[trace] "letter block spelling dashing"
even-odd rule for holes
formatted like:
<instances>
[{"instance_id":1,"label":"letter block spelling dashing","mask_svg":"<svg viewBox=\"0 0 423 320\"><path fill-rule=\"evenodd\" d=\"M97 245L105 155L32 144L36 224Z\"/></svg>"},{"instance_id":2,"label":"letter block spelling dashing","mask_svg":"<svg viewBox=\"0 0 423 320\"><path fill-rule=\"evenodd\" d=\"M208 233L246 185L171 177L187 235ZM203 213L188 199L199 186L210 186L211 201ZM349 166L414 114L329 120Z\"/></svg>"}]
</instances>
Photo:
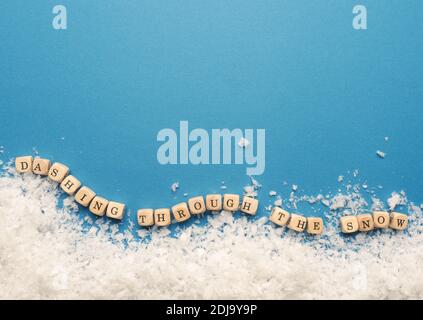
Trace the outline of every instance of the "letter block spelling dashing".
<instances>
[{"instance_id":1,"label":"letter block spelling dashing","mask_svg":"<svg viewBox=\"0 0 423 320\"><path fill-rule=\"evenodd\" d=\"M51 167L48 174L48 178L53 181L60 183L61 183L68 174L69 172L69 168L66 166L60 163L55 162Z\"/></svg>"},{"instance_id":2,"label":"letter block spelling dashing","mask_svg":"<svg viewBox=\"0 0 423 320\"><path fill-rule=\"evenodd\" d=\"M32 172L32 166L33 160L32 156L24 156L20 157L16 157L15 162L15 168L18 173L25 173Z\"/></svg>"},{"instance_id":3,"label":"letter block spelling dashing","mask_svg":"<svg viewBox=\"0 0 423 320\"><path fill-rule=\"evenodd\" d=\"M113 219L122 220L123 216L125 212L125 204L120 203L112 201L110 201L107 206L106 212L106 216Z\"/></svg>"},{"instance_id":4,"label":"letter block spelling dashing","mask_svg":"<svg viewBox=\"0 0 423 320\"><path fill-rule=\"evenodd\" d=\"M85 207L87 207L94 198L96 195L96 193L89 188L85 186L82 186L78 191L75 196L75 201L81 205Z\"/></svg>"},{"instance_id":5,"label":"letter block spelling dashing","mask_svg":"<svg viewBox=\"0 0 423 320\"><path fill-rule=\"evenodd\" d=\"M89 211L98 216L103 216L105 213L107 206L109 202L107 199L97 196L96 195L90 204L89 209Z\"/></svg>"},{"instance_id":6,"label":"letter block spelling dashing","mask_svg":"<svg viewBox=\"0 0 423 320\"><path fill-rule=\"evenodd\" d=\"M43 176L47 176L48 174L51 163L50 160L46 159L39 158L35 158L33 161L32 170L34 174L42 175Z\"/></svg>"}]
</instances>

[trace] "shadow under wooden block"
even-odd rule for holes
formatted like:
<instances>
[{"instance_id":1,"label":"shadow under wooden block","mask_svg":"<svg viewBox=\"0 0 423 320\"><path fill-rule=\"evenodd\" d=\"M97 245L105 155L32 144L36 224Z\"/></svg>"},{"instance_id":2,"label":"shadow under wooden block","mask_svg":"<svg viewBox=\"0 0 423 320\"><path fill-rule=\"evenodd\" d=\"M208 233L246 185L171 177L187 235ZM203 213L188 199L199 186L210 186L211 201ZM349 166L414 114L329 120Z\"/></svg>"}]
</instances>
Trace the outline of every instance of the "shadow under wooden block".
<instances>
[{"instance_id":1,"label":"shadow under wooden block","mask_svg":"<svg viewBox=\"0 0 423 320\"><path fill-rule=\"evenodd\" d=\"M290 220L288 224L288 228L295 231L299 232L303 232L306 228L307 224L307 219L303 216L296 214L291 214L291 216Z\"/></svg>"},{"instance_id":2,"label":"shadow under wooden block","mask_svg":"<svg viewBox=\"0 0 423 320\"><path fill-rule=\"evenodd\" d=\"M172 207L172 212L176 221L178 222L182 222L188 220L191 216L190 212L186 203L184 202L177 204Z\"/></svg>"},{"instance_id":3,"label":"shadow under wooden block","mask_svg":"<svg viewBox=\"0 0 423 320\"><path fill-rule=\"evenodd\" d=\"M96 193L92 190L89 188L85 186L82 186L78 191L75 196L75 201L81 205L85 207L87 207L94 198L96 195Z\"/></svg>"},{"instance_id":4,"label":"shadow under wooden block","mask_svg":"<svg viewBox=\"0 0 423 320\"><path fill-rule=\"evenodd\" d=\"M251 215L255 215L257 212L258 208L258 204L259 204L258 200L247 196L244 196L243 199L240 209L242 212Z\"/></svg>"},{"instance_id":5,"label":"shadow under wooden block","mask_svg":"<svg viewBox=\"0 0 423 320\"><path fill-rule=\"evenodd\" d=\"M152 209L139 209L137 212L137 220L139 225L145 227L149 227L154 225L154 210Z\"/></svg>"},{"instance_id":6,"label":"shadow under wooden block","mask_svg":"<svg viewBox=\"0 0 423 320\"><path fill-rule=\"evenodd\" d=\"M104 216L107 207L109 202L107 199L97 196L95 196L93 200L91 202L89 206L89 211L98 216Z\"/></svg>"},{"instance_id":7,"label":"shadow under wooden block","mask_svg":"<svg viewBox=\"0 0 423 320\"><path fill-rule=\"evenodd\" d=\"M318 217L308 217L307 220L307 232L310 234L315 235L319 235L323 233L324 227L323 219Z\"/></svg>"},{"instance_id":8,"label":"shadow under wooden block","mask_svg":"<svg viewBox=\"0 0 423 320\"><path fill-rule=\"evenodd\" d=\"M202 214L206 212L206 207L205 203L204 198L203 196L198 196L196 197L190 198L188 201L188 206L191 213L191 214L195 215Z\"/></svg>"},{"instance_id":9,"label":"shadow under wooden block","mask_svg":"<svg viewBox=\"0 0 423 320\"><path fill-rule=\"evenodd\" d=\"M51 180L56 182L61 183L68 174L69 172L69 168L66 166L60 163L57 162L53 164L49 170L48 177Z\"/></svg>"},{"instance_id":10,"label":"shadow under wooden block","mask_svg":"<svg viewBox=\"0 0 423 320\"><path fill-rule=\"evenodd\" d=\"M279 207L273 207L269 219L271 222L279 226L284 226L287 224L290 217L290 216L289 212L286 211Z\"/></svg>"},{"instance_id":11,"label":"shadow under wooden block","mask_svg":"<svg viewBox=\"0 0 423 320\"><path fill-rule=\"evenodd\" d=\"M25 173L32 172L32 168L33 158L32 156L24 156L20 157L16 157L15 160L15 168L18 173Z\"/></svg>"},{"instance_id":12,"label":"shadow under wooden block","mask_svg":"<svg viewBox=\"0 0 423 320\"><path fill-rule=\"evenodd\" d=\"M106 216L117 220L122 220L123 217L125 212L125 204L119 203L114 201L110 201L107 206L106 212Z\"/></svg>"},{"instance_id":13,"label":"shadow under wooden block","mask_svg":"<svg viewBox=\"0 0 423 320\"><path fill-rule=\"evenodd\" d=\"M357 216L359 231L363 232L367 232L372 230L374 229L374 225L373 218L371 214L361 214Z\"/></svg>"},{"instance_id":14,"label":"shadow under wooden block","mask_svg":"<svg viewBox=\"0 0 423 320\"><path fill-rule=\"evenodd\" d=\"M51 163L50 160L41 158L36 158L33 160L32 169L33 173L36 174L44 176L47 176L50 168Z\"/></svg>"},{"instance_id":15,"label":"shadow under wooden block","mask_svg":"<svg viewBox=\"0 0 423 320\"><path fill-rule=\"evenodd\" d=\"M219 194L210 194L206 195L206 209L209 211L221 211L222 209L222 196Z\"/></svg>"},{"instance_id":16,"label":"shadow under wooden block","mask_svg":"<svg viewBox=\"0 0 423 320\"><path fill-rule=\"evenodd\" d=\"M167 208L163 208L159 209L156 209L154 212L154 217L155 225L162 227L167 226L169 226L171 223L171 219L170 210Z\"/></svg>"},{"instance_id":17,"label":"shadow under wooden block","mask_svg":"<svg viewBox=\"0 0 423 320\"><path fill-rule=\"evenodd\" d=\"M72 195L80 188L81 184L81 182L73 176L71 175L69 175L62 181L60 185L61 189L67 193L68 195Z\"/></svg>"},{"instance_id":18,"label":"shadow under wooden block","mask_svg":"<svg viewBox=\"0 0 423 320\"><path fill-rule=\"evenodd\" d=\"M236 194L224 194L223 201L223 210L231 212L234 212L238 210L239 209L240 201L240 196Z\"/></svg>"},{"instance_id":19,"label":"shadow under wooden block","mask_svg":"<svg viewBox=\"0 0 423 320\"><path fill-rule=\"evenodd\" d=\"M352 233L356 232L359 229L357 216L344 216L340 218L341 228L342 232L345 233Z\"/></svg>"},{"instance_id":20,"label":"shadow under wooden block","mask_svg":"<svg viewBox=\"0 0 423 320\"><path fill-rule=\"evenodd\" d=\"M374 227L377 228L388 228L390 223L390 217L388 212L380 211L377 211L373 212L373 217Z\"/></svg>"},{"instance_id":21,"label":"shadow under wooden block","mask_svg":"<svg viewBox=\"0 0 423 320\"><path fill-rule=\"evenodd\" d=\"M404 214L396 212L392 212L390 215L391 220L390 223L390 228L394 229L395 230L404 230L407 228L408 224L408 216Z\"/></svg>"}]
</instances>

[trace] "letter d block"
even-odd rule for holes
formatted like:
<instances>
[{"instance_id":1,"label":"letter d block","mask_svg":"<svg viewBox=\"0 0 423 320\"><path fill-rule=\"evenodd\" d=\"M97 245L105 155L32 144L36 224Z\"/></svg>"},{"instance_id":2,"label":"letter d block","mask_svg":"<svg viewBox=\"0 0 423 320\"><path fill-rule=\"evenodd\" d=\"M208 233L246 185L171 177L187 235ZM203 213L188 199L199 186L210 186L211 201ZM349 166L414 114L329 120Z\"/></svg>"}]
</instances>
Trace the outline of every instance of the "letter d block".
<instances>
[{"instance_id":1,"label":"letter d block","mask_svg":"<svg viewBox=\"0 0 423 320\"><path fill-rule=\"evenodd\" d=\"M341 225L341 229L343 233L353 233L359 230L358 220L356 216L342 216L340 220Z\"/></svg>"},{"instance_id":2,"label":"letter d block","mask_svg":"<svg viewBox=\"0 0 423 320\"><path fill-rule=\"evenodd\" d=\"M274 207L272 210L269 220L275 224L280 226L284 226L287 224L290 217L290 214L286 211L282 209L279 207Z\"/></svg>"},{"instance_id":3,"label":"letter d block","mask_svg":"<svg viewBox=\"0 0 423 320\"><path fill-rule=\"evenodd\" d=\"M67 194L72 195L80 188L81 184L81 182L73 176L71 175L69 175L61 182L60 186Z\"/></svg>"},{"instance_id":4,"label":"letter d block","mask_svg":"<svg viewBox=\"0 0 423 320\"><path fill-rule=\"evenodd\" d=\"M120 203L112 201L110 201L107 206L106 215L107 217L119 220L122 220L123 216L125 212L125 204Z\"/></svg>"},{"instance_id":5,"label":"letter d block","mask_svg":"<svg viewBox=\"0 0 423 320\"><path fill-rule=\"evenodd\" d=\"M308 218L307 219L307 231L309 234L318 235L322 234L324 228L323 219L318 217L310 217Z\"/></svg>"},{"instance_id":6,"label":"letter d block","mask_svg":"<svg viewBox=\"0 0 423 320\"><path fill-rule=\"evenodd\" d=\"M303 232L306 228L307 223L307 219L304 217L300 215L296 214L291 214L291 218L288 225L288 228L295 231L299 232Z\"/></svg>"},{"instance_id":7,"label":"letter d block","mask_svg":"<svg viewBox=\"0 0 423 320\"><path fill-rule=\"evenodd\" d=\"M375 211L374 213L373 211L373 217L374 227L377 228L388 228L390 223L390 219L389 214L388 212L379 211Z\"/></svg>"},{"instance_id":8,"label":"letter d block","mask_svg":"<svg viewBox=\"0 0 423 320\"><path fill-rule=\"evenodd\" d=\"M32 172L32 166L33 160L32 156L24 156L20 157L17 157L15 160L15 168L18 173L25 173Z\"/></svg>"},{"instance_id":9,"label":"letter d block","mask_svg":"<svg viewBox=\"0 0 423 320\"><path fill-rule=\"evenodd\" d=\"M35 158L33 161L32 168L33 173L36 174L44 176L47 176L48 174L51 163L50 160L46 159L39 158Z\"/></svg>"},{"instance_id":10,"label":"letter d block","mask_svg":"<svg viewBox=\"0 0 423 320\"><path fill-rule=\"evenodd\" d=\"M243 201L241 205L241 211L245 213L250 215L254 215L257 213L258 205L259 204L258 200L250 197L244 196L243 199Z\"/></svg>"},{"instance_id":11,"label":"letter d block","mask_svg":"<svg viewBox=\"0 0 423 320\"><path fill-rule=\"evenodd\" d=\"M154 212L154 220L156 225L161 227L168 226L170 225L171 221L170 210L166 208L162 208L160 209L156 209Z\"/></svg>"},{"instance_id":12,"label":"letter d block","mask_svg":"<svg viewBox=\"0 0 423 320\"><path fill-rule=\"evenodd\" d=\"M391 217L390 228L397 230L404 230L407 228L408 224L408 216L404 214L395 212L392 212L390 216Z\"/></svg>"},{"instance_id":13,"label":"letter d block","mask_svg":"<svg viewBox=\"0 0 423 320\"><path fill-rule=\"evenodd\" d=\"M191 216L187 205L184 201L183 203L180 203L172 207L172 212L177 222L182 222L188 220Z\"/></svg>"},{"instance_id":14,"label":"letter d block","mask_svg":"<svg viewBox=\"0 0 423 320\"><path fill-rule=\"evenodd\" d=\"M197 196L199 197L194 197L189 199L188 202L188 206L191 213L191 214L195 215L202 214L206 212L206 207L205 202L203 196Z\"/></svg>"},{"instance_id":15,"label":"letter d block","mask_svg":"<svg viewBox=\"0 0 423 320\"><path fill-rule=\"evenodd\" d=\"M240 199L239 195L235 194L225 194L223 200L223 210L231 212L234 212L238 210L239 209Z\"/></svg>"},{"instance_id":16,"label":"letter d block","mask_svg":"<svg viewBox=\"0 0 423 320\"><path fill-rule=\"evenodd\" d=\"M146 227L153 226L154 224L154 210L152 209L139 209L137 212L137 216L138 224L141 226Z\"/></svg>"},{"instance_id":17,"label":"letter d block","mask_svg":"<svg viewBox=\"0 0 423 320\"><path fill-rule=\"evenodd\" d=\"M48 174L48 178L53 181L60 183L62 182L69 172L69 168L66 166L60 163L54 163L51 167Z\"/></svg>"},{"instance_id":18,"label":"letter d block","mask_svg":"<svg viewBox=\"0 0 423 320\"><path fill-rule=\"evenodd\" d=\"M101 197L97 196L96 195L90 204L89 209L89 211L98 216L102 216L104 215L109 202L109 201Z\"/></svg>"}]
</instances>

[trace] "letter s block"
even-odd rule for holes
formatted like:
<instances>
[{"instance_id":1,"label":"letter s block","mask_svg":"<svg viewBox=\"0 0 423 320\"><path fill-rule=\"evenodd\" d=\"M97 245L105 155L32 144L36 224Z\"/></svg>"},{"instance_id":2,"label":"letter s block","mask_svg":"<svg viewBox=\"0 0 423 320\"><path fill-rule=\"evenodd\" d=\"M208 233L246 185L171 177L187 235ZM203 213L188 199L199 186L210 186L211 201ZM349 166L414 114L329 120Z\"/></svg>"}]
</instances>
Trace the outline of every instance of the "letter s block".
<instances>
[{"instance_id":1,"label":"letter s block","mask_svg":"<svg viewBox=\"0 0 423 320\"><path fill-rule=\"evenodd\" d=\"M343 233L353 233L359 230L358 220L356 216L342 216L340 220L341 225L341 229Z\"/></svg>"}]
</instances>

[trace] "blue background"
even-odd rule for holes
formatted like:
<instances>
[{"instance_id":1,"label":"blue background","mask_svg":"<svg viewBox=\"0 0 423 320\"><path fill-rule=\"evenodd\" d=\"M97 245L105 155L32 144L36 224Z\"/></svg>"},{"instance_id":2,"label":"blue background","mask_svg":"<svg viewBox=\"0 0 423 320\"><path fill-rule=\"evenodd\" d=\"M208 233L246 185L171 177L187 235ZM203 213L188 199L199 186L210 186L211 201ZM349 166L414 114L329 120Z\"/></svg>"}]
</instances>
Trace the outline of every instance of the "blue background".
<instances>
[{"instance_id":1,"label":"blue background","mask_svg":"<svg viewBox=\"0 0 423 320\"><path fill-rule=\"evenodd\" d=\"M30 154L34 146L41 155L69 165L75 176L106 198L126 203L132 211L142 207L168 207L184 199L183 192L191 196L213 192L242 193L242 187L249 182L243 165L194 166L190 165L163 166L158 163L156 134L165 127L178 130L179 120L188 120L191 129L198 128L266 128L266 169L264 175L256 177L263 186L260 192L261 208L270 203L268 190L275 190L286 197L294 183L307 193L336 192L339 187L337 177L355 169L360 169L359 180L373 186L383 185L378 196L388 197L391 191L404 189L412 201L422 203L423 178L421 167L423 159L422 118L423 30L423 1L360 1L368 8L368 30L358 31L352 28L352 8L358 1L321 0L257 1L238 0L182 1L27 1L0 1L0 144L7 150L0 156L3 160L20 155ZM68 30L52 29L52 7L57 4L66 5L68 13ZM175 195L170 190L170 185L177 180L182 186ZM387 153L387 159L379 159L374 152L379 149ZM219 189L223 179L228 190ZM304 208L305 216L313 213Z\"/></svg>"}]
</instances>

